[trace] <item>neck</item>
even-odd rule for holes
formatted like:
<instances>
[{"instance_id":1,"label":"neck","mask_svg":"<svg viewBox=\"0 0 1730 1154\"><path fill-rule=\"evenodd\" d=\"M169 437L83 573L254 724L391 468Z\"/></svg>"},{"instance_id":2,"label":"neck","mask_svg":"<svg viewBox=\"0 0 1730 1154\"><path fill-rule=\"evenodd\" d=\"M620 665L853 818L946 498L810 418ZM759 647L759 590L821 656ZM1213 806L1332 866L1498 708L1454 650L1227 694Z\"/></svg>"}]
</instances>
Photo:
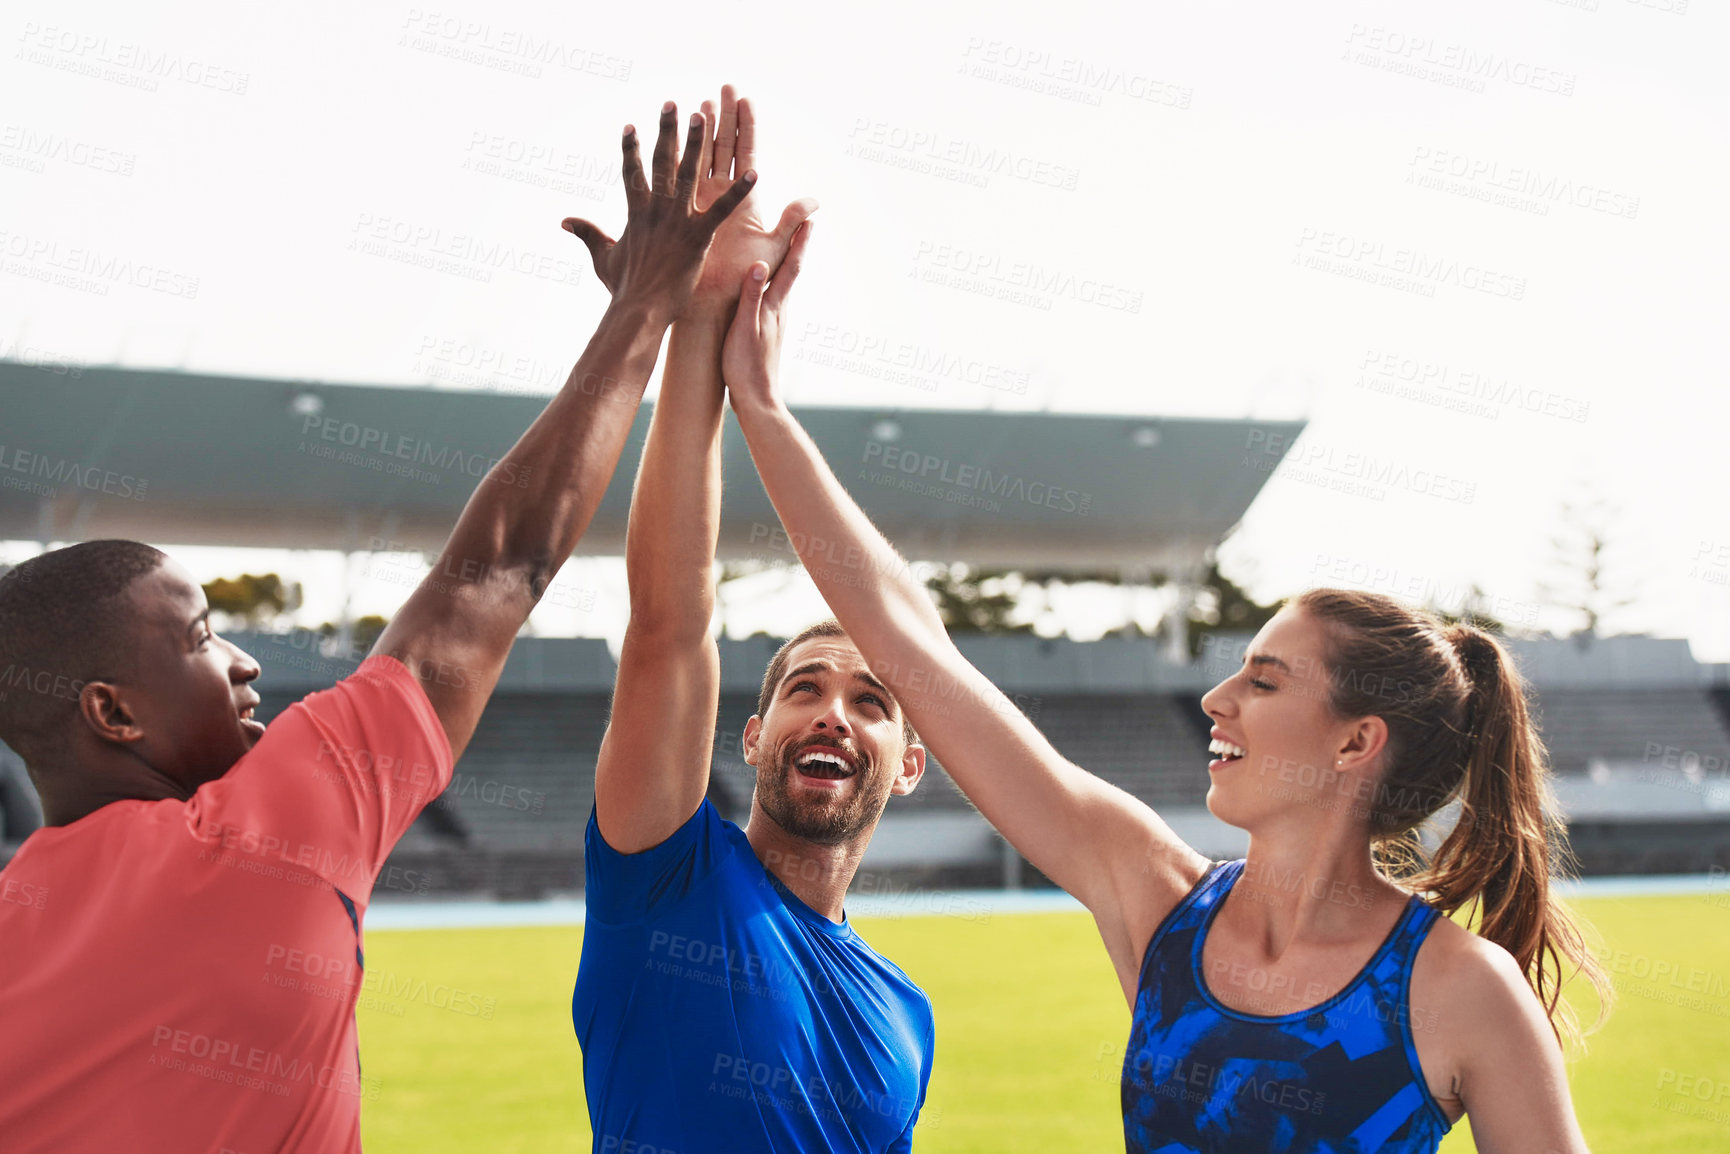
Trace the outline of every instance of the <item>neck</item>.
<instances>
[{"instance_id":1,"label":"neck","mask_svg":"<svg viewBox=\"0 0 1730 1154\"><path fill-rule=\"evenodd\" d=\"M755 853L766 869L806 904L833 923L843 922L845 894L858 868L870 835L868 830L850 841L835 845L817 844L790 834L754 802L746 835Z\"/></svg>"},{"instance_id":2,"label":"neck","mask_svg":"<svg viewBox=\"0 0 1730 1154\"><path fill-rule=\"evenodd\" d=\"M109 788L106 784L95 788L84 787L73 797L42 797L43 821L45 827L57 827L69 825L116 801L131 800L155 801L180 796L175 793L165 792L146 794Z\"/></svg>"},{"instance_id":3,"label":"neck","mask_svg":"<svg viewBox=\"0 0 1730 1154\"><path fill-rule=\"evenodd\" d=\"M1404 903L1405 894L1375 871L1367 831L1285 831L1252 836L1243 872L1235 883L1227 906L1240 926L1248 926L1270 957L1278 957L1296 940L1317 941L1360 932L1366 919L1379 920L1389 915L1390 902Z\"/></svg>"},{"instance_id":4,"label":"neck","mask_svg":"<svg viewBox=\"0 0 1730 1154\"><path fill-rule=\"evenodd\" d=\"M139 758L128 754L116 755L103 749L74 754L69 763L47 768L32 765L29 770L32 781L37 784L45 828L69 825L114 802L126 800L154 801L171 799L188 800L191 794L184 786L156 770Z\"/></svg>"}]
</instances>

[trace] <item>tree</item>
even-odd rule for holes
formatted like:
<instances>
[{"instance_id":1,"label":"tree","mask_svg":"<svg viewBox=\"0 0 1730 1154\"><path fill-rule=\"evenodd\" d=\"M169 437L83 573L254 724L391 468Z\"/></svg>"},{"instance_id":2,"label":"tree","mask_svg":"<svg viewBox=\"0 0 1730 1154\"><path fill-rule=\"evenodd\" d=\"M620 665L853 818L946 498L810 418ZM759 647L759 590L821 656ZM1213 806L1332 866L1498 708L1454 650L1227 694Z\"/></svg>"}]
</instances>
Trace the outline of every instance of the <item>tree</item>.
<instances>
[{"instance_id":1,"label":"tree","mask_svg":"<svg viewBox=\"0 0 1730 1154\"><path fill-rule=\"evenodd\" d=\"M1192 604L1181 611L1187 612L1189 624L1189 648L1192 659L1199 657L1213 635L1229 633L1237 634L1257 632L1278 611L1279 603L1269 605L1258 602L1232 580L1223 575L1216 559L1211 561Z\"/></svg>"},{"instance_id":2,"label":"tree","mask_svg":"<svg viewBox=\"0 0 1730 1154\"><path fill-rule=\"evenodd\" d=\"M1589 490L1584 496L1562 502L1558 529L1550 539L1551 553L1549 568L1551 576L1539 582L1540 593L1550 604L1570 612L1579 624L1571 635L1584 646L1596 637L1614 635L1613 626L1623 610L1637 602L1618 563L1612 561L1611 526L1617 511L1601 496Z\"/></svg>"},{"instance_id":3,"label":"tree","mask_svg":"<svg viewBox=\"0 0 1730 1154\"><path fill-rule=\"evenodd\" d=\"M342 656L359 657L369 653L388 623L387 619L381 615L369 614L356 619L350 624L348 652ZM341 635L341 625L326 621L317 628L320 636L328 641Z\"/></svg>"},{"instance_id":4,"label":"tree","mask_svg":"<svg viewBox=\"0 0 1730 1154\"><path fill-rule=\"evenodd\" d=\"M1509 631L1506 623L1492 615L1486 607L1490 596L1474 582L1458 611L1450 611L1433 604L1428 607L1431 612L1450 625L1464 623L1482 631L1505 636Z\"/></svg>"},{"instance_id":5,"label":"tree","mask_svg":"<svg viewBox=\"0 0 1730 1154\"><path fill-rule=\"evenodd\" d=\"M303 590L299 582L289 586L277 573L261 575L244 574L237 578L218 578L201 586L211 610L227 614L231 620L242 623L245 628L256 631L269 625L276 617L299 608L303 600Z\"/></svg>"},{"instance_id":6,"label":"tree","mask_svg":"<svg viewBox=\"0 0 1730 1154\"><path fill-rule=\"evenodd\" d=\"M1013 621L1021 600L1021 595L1028 583L1022 574L1016 570L976 568L961 562L936 567L925 581L945 626L950 633L1033 633L1033 623Z\"/></svg>"}]
</instances>

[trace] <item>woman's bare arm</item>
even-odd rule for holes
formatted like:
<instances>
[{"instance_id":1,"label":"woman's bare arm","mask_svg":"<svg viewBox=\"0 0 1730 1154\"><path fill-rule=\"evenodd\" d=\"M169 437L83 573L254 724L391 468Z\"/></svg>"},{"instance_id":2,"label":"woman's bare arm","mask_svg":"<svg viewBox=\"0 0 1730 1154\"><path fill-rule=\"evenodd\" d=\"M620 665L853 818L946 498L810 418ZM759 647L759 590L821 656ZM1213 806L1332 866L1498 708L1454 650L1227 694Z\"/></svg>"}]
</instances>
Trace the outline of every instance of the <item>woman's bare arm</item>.
<instances>
[{"instance_id":1,"label":"woman's bare arm","mask_svg":"<svg viewBox=\"0 0 1730 1154\"><path fill-rule=\"evenodd\" d=\"M1063 758L1005 695L966 660L950 639L921 581L849 496L783 402L775 382L783 304L801 263L810 231L806 224L771 283L762 264L749 272L722 363L729 394L759 473L799 555L830 607L872 669L891 688L929 748L982 813L1036 867L1092 910L1121 978L1129 989L1155 924L1197 880L1207 865L1149 806Z\"/></svg>"}]
</instances>

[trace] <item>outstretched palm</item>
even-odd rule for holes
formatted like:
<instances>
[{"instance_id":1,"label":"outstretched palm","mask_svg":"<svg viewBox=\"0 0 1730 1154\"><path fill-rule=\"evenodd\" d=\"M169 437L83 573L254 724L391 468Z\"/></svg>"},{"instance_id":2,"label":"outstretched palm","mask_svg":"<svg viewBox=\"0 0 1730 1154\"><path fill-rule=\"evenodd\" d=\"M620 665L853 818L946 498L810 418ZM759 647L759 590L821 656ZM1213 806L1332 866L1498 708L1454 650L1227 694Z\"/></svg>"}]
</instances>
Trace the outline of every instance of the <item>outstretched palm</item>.
<instances>
[{"instance_id":1,"label":"outstretched palm","mask_svg":"<svg viewBox=\"0 0 1730 1154\"><path fill-rule=\"evenodd\" d=\"M696 204L700 162L709 152L708 118L694 116L683 157L677 147L677 109L670 101L663 106L652 164L653 182L643 171L636 131L628 125L622 138L623 174L628 213L627 226L616 242L590 220L566 217L562 226L583 241L589 250L597 276L617 301L631 298L669 320L683 313L691 298L716 229L744 200L755 177L726 182L728 187L710 192L700 209Z\"/></svg>"},{"instance_id":2,"label":"outstretched palm","mask_svg":"<svg viewBox=\"0 0 1730 1154\"><path fill-rule=\"evenodd\" d=\"M691 313L728 320L738 299L743 276L755 261L765 262L771 270L777 269L786 253L794 231L817 207L815 200L806 197L788 205L775 227L766 226L757 208L759 198L752 193L717 228L690 303ZM707 119L716 125L715 134L706 141L699 168L695 207L701 212L727 192L737 178L755 167L755 122L750 100L737 100L731 85L722 89L718 119L709 101L702 106Z\"/></svg>"}]
</instances>

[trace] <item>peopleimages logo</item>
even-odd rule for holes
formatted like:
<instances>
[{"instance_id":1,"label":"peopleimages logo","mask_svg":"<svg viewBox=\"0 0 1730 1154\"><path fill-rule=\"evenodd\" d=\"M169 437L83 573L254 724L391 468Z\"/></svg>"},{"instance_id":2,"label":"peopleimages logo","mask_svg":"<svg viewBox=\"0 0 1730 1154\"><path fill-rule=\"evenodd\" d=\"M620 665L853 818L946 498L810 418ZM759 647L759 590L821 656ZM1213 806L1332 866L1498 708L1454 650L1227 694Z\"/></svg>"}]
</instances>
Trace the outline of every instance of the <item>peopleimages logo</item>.
<instances>
[{"instance_id":1,"label":"peopleimages logo","mask_svg":"<svg viewBox=\"0 0 1730 1154\"><path fill-rule=\"evenodd\" d=\"M530 470L509 461L472 452L453 446L441 445L412 436L317 415L303 417L303 435L311 435L321 441L361 453L372 453L442 470L455 469L475 479L486 476L498 466L497 481L526 489L530 482ZM302 451L309 451L304 441Z\"/></svg>"},{"instance_id":2,"label":"peopleimages logo","mask_svg":"<svg viewBox=\"0 0 1730 1154\"><path fill-rule=\"evenodd\" d=\"M154 1027L148 1064L282 1097L289 1095L297 1082L307 1091L314 1087L376 1101L378 1094L378 1083L362 1083L358 1069L315 1064L300 1057L237 1040L164 1025Z\"/></svg>"},{"instance_id":3,"label":"peopleimages logo","mask_svg":"<svg viewBox=\"0 0 1730 1154\"><path fill-rule=\"evenodd\" d=\"M1074 192L1079 179L1079 169L1021 152L1007 146L989 145L952 136L940 129L904 126L893 122L856 116L846 152L849 156L986 187L991 176L1000 175L1033 184Z\"/></svg>"},{"instance_id":4,"label":"peopleimages logo","mask_svg":"<svg viewBox=\"0 0 1730 1154\"><path fill-rule=\"evenodd\" d=\"M946 286L1048 311L1058 297L1115 311L1139 314L1144 294L1069 271L1016 260L1005 260L1000 253L920 239L915 247L914 275L923 282Z\"/></svg>"},{"instance_id":5,"label":"peopleimages logo","mask_svg":"<svg viewBox=\"0 0 1730 1154\"><path fill-rule=\"evenodd\" d=\"M120 285L152 291L187 300L197 299L200 282L198 278L164 266L133 261L130 257L83 246L63 246L58 240L0 230L0 255L8 259L4 269L9 273L98 295L106 295L111 286Z\"/></svg>"},{"instance_id":6,"label":"peopleimages logo","mask_svg":"<svg viewBox=\"0 0 1730 1154\"><path fill-rule=\"evenodd\" d=\"M68 485L88 492L141 501L147 497L149 481L112 470L31 451L15 446L0 444L0 473L14 476L0 476L0 486L25 489L46 496L55 495L54 485Z\"/></svg>"},{"instance_id":7,"label":"peopleimages logo","mask_svg":"<svg viewBox=\"0 0 1730 1154\"><path fill-rule=\"evenodd\" d=\"M994 471L986 466L961 462L871 439L866 445L862 462L868 466L875 465L926 485L941 484L960 490L975 491L1006 500L1017 501L1086 516L1091 508L1091 494L1044 480L1030 480L1014 474Z\"/></svg>"}]
</instances>

